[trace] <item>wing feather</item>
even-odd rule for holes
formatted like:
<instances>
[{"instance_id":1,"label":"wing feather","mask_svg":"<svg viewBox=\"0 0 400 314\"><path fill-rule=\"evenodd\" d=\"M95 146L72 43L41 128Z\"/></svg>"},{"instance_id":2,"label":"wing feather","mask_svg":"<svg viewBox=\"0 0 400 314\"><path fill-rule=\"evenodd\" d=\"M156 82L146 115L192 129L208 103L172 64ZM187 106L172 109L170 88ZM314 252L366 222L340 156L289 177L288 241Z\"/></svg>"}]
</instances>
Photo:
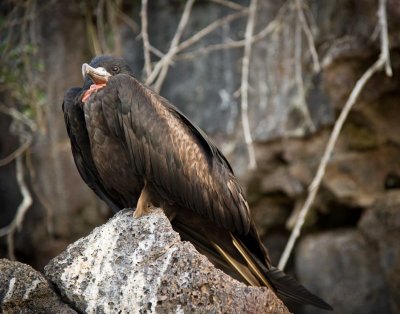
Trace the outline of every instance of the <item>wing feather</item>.
<instances>
[{"instance_id":1,"label":"wing feather","mask_svg":"<svg viewBox=\"0 0 400 314\"><path fill-rule=\"evenodd\" d=\"M168 200L205 216L229 230L246 234L250 227L250 214L240 186L233 175L233 171L227 160L207 136L176 108L163 98L133 78L127 75L119 75L110 79L104 91L109 93L113 88L118 95L116 107L116 114L110 124L120 124L114 130L124 130L116 135L126 142L127 151L130 157L131 162L146 179L151 181L161 195L168 196Z\"/></svg>"},{"instance_id":2,"label":"wing feather","mask_svg":"<svg viewBox=\"0 0 400 314\"><path fill-rule=\"evenodd\" d=\"M105 189L96 168L91 155L89 137L85 125L84 113L77 103L77 96L81 93L81 88L72 88L66 92L62 106L63 113L68 135L70 138L73 157L79 173L85 182L115 213L122 208L122 207L117 200L113 199L109 193Z\"/></svg>"}]
</instances>

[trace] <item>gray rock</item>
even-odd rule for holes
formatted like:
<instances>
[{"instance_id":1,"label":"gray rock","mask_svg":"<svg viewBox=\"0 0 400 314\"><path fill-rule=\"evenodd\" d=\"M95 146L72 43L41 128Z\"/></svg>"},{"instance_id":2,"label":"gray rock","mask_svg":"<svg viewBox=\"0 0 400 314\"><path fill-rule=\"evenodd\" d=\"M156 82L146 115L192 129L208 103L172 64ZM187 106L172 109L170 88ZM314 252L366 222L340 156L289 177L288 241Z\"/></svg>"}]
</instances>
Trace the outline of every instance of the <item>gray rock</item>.
<instances>
[{"instance_id":1,"label":"gray rock","mask_svg":"<svg viewBox=\"0 0 400 314\"><path fill-rule=\"evenodd\" d=\"M208 313L234 312L241 313L289 313L282 302L267 288L248 287L218 270L188 242L181 242L178 234L174 232L168 220L159 209L139 219L133 219L131 211L127 210L119 213L107 223L97 228L88 236L79 240L68 247L66 251L51 261L45 268L46 275L58 288L63 296L79 310L88 313L126 313L130 312L141 313L203 312Z\"/></svg>"},{"instance_id":2,"label":"gray rock","mask_svg":"<svg viewBox=\"0 0 400 314\"><path fill-rule=\"evenodd\" d=\"M385 281L380 270L378 257L374 250L357 230L339 230L332 232L308 236L300 243L296 258L296 272L301 282L312 291L316 292L333 307L336 313L348 314L359 313L390 313L390 308ZM304 313L326 313L316 308L308 307Z\"/></svg>"},{"instance_id":3,"label":"gray rock","mask_svg":"<svg viewBox=\"0 0 400 314\"><path fill-rule=\"evenodd\" d=\"M57 295L50 287L44 276L28 265L18 262L10 261L6 259L0 259L0 313L30 313L68 314L77 313L61 301Z\"/></svg>"},{"instance_id":4,"label":"gray rock","mask_svg":"<svg viewBox=\"0 0 400 314\"><path fill-rule=\"evenodd\" d=\"M392 313L400 313L400 224L400 190L394 190L389 192L377 202L375 206L370 209L363 215L359 224L362 233L375 248L375 255L379 256L378 267L382 270L383 276L386 280L388 288L387 294L390 299Z\"/></svg>"},{"instance_id":5,"label":"gray rock","mask_svg":"<svg viewBox=\"0 0 400 314\"><path fill-rule=\"evenodd\" d=\"M400 149L392 145L382 146L376 150L368 151L361 154L348 154L332 159L324 177L324 185L338 201L356 207L370 207L378 200L386 197L383 188L386 176L399 166L398 157L400 153Z\"/></svg>"}]
</instances>

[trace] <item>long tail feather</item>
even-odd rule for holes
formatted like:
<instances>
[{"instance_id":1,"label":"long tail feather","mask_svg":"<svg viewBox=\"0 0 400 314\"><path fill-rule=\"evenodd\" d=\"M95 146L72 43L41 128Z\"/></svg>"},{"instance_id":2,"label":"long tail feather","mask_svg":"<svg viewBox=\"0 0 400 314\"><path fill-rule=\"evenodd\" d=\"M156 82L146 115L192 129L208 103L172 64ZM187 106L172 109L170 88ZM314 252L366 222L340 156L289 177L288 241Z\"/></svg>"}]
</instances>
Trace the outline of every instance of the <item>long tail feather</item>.
<instances>
[{"instance_id":1,"label":"long tail feather","mask_svg":"<svg viewBox=\"0 0 400 314\"><path fill-rule=\"evenodd\" d=\"M332 310L332 307L321 299L310 292L293 278L276 268L271 266L268 270L263 264L259 262L258 258L247 249L239 239L232 235L231 235L233 244L244 258L248 264L249 268L262 283L277 293L278 296L282 297L282 296L301 304L310 304L326 310Z\"/></svg>"},{"instance_id":2,"label":"long tail feather","mask_svg":"<svg viewBox=\"0 0 400 314\"><path fill-rule=\"evenodd\" d=\"M328 310L334 310L331 306L321 299L307 290L307 289L296 281L296 280L273 266L266 274L271 281L276 290L277 296L283 296L296 302L302 304L310 304L323 309Z\"/></svg>"},{"instance_id":3,"label":"long tail feather","mask_svg":"<svg viewBox=\"0 0 400 314\"><path fill-rule=\"evenodd\" d=\"M270 287L269 288L274 290L273 286L268 282L267 278L263 275L258 266L255 264L254 259L248 252L246 248L242 245L240 241L239 241L234 237L232 235L232 239L234 246L235 246L246 261L250 269L256 276L259 280L261 282L266 286Z\"/></svg>"},{"instance_id":4,"label":"long tail feather","mask_svg":"<svg viewBox=\"0 0 400 314\"><path fill-rule=\"evenodd\" d=\"M219 246L217 244L213 243L213 244L217 250L226 261L244 278L247 283L253 286L259 286L259 283L250 270L240 263L238 262L231 256L226 252Z\"/></svg>"},{"instance_id":5,"label":"long tail feather","mask_svg":"<svg viewBox=\"0 0 400 314\"><path fill-rule=\"evenodd\" d=\"M191 215L190 219L185 215L183 220L178 211L178 213L172 221L173 228L179 232L183 240L190 241L201 253L205 254L214 265L233 277L250 285L255 286L267 286L280 297L284 297L297 303L304 304L309 304L327 310L332 310L331 306L318 297L314 295L294 279L271 265L267 252L254 230L247 235L231 234L205 222L203 217L193 214Z\"/></svg>"}]
</instances>

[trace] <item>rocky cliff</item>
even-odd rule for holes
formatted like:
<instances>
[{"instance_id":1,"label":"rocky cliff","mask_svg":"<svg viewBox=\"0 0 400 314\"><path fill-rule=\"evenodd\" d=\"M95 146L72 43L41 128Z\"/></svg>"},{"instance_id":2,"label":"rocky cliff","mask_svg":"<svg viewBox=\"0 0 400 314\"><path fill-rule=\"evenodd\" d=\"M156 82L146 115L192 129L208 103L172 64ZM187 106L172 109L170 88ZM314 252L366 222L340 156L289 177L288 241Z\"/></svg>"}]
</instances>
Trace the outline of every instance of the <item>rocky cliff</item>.
<instances>
[{"instance_id":1,"label":"rocky cliff","mask_svg":"<svg viewBox=\"0 0 400 314\"><path fill-rule=\"evenodd\" d=\"M250 60L248 117L258 165L257 171L248 171L248 158L243 136L239 93L243 47L234 43L243 39L247 19L244 15L222 25L176 57L160 92L204 129L218 144L231 162L247 191L248 200L262 237L276 264L286 242L298 208L302 205L336 118L361 75L380 55L378 0L309 1L302 1L305 17L313 36L321 70L315 72L312 54L296 8L291 1L258 1L254 33L258 34L274 21L269 33L253 43ZM343 313L399 312L400 248L398 241L400 184L399 73L400 57L399 52L400 6L397 0L387 0L387 6L390 52L393 75L390 79L381 71L369 81L349 115L330 161L314 206L306 221L302 237L288 267L305 283ZM16 257L40 269L69 244L105 221L110 215L80 179L73 163L60 109L63 94L68 87L81 85L80 66L105 47L99 34L106 33L105 42L114 40L108 51L120 53L131 63L139 78L145 78L143 50L140 34L140 6L123 2L117 10L106 1L108 8L76 2L49 2L47 6L30 8L36 12L36 19L27 19L30 31L20 32L25 24L12 23L15 54L1 60L3 71L11 62L14 73L23 66L19 52L34 46L36 50L32 64L41 65L32 73L39 78L36 87L42 91L43 130L36 133L26 163L34 171L25 171L35 201L16 240ZM168 49L183 10L184 2L160 0L150 2L148 9L150 42L165 54ZM216 2L196 1L183 36L184 40L219 18L242 10L249 1L233 1L240 6L227 7ZM3 209L0 213L0 227L10 222L20 201L18 184L15 178L15 162L0 168L0 202ZM5 157L19 145L19 139L8 132L14 126L9 117L1 113L0 158ZM29 77L22 72L19 79L0 92L1 99L8 107L18 105L28 113L33 111L14 98ZM27 7L20 5L13 12L11 4L2 4L3 17L23 18ZM192 55L200 50L221 43L232 48ZM115 19L105 11L124 13ZM6 255L6 240L0 246L2 255ZM157 54L152 54L153 62L158 60ZM34 43L25 42L32 36ZM97 29L103 20L104 28Z\"/></svg>"}]
</instances>

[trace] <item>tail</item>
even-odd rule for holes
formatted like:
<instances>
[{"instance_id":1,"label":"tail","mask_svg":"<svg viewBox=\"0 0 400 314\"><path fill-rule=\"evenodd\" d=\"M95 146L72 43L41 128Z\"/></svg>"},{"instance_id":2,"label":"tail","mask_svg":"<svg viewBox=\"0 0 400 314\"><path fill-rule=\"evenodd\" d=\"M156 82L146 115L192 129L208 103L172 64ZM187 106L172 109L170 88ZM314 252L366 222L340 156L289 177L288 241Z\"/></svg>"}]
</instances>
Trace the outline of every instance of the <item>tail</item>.
<instances>
[{"instance_id":1,"label":"tail","mask_svg":"<svg viewBox=\"0 0 400 314\"><path fill-rule=\"evenodd\" d=\"M284 297L300 304L309 304L325 310L334 310L331 306L320 298L310 292L293 278L282 271L275 267L270 267L269 269L254 256L239 239L232 235L232 241L234 245L246 261L250 270L262 285L267 286L275 292L280 297ZM254 285L254 282L248 283Z\"/></svg>"},{"instance_id":2,"label":"tail","mask_svg":"<svg viewBox=\"0 0 400 314\"><path fill-rule=\"evenodd\" d=\"M319 308L332 311L333 309L330 305L317 296L310 292L293 278L286 274L282 271L274 267L265 274L271 281L276 290L277 295L280 297L285 297L297 303L302 304L308 304L313 305Z\"/></svg>"},{"instance_id":3,"label":"tail","mask_svg":"<svg viewBox=\"0 0 400 314\"><path fill-rule=\"evenodd\" d=\"M211 224L201 216L195 213L181 217L178 212L172 221L173 228L178 232L183 240L190 241L200 253L205 254L213 264L234 278L244 282L252 286L267 286L280 297L284 297L301 304L310 304L326 310L332 310L331 306L318 297L314 295L301 285L294 279L276 268L272 267L266 249L262 244L254 226L250 230L246 236L233 234L228 231Z\"/></svg>"}]
</instances>

